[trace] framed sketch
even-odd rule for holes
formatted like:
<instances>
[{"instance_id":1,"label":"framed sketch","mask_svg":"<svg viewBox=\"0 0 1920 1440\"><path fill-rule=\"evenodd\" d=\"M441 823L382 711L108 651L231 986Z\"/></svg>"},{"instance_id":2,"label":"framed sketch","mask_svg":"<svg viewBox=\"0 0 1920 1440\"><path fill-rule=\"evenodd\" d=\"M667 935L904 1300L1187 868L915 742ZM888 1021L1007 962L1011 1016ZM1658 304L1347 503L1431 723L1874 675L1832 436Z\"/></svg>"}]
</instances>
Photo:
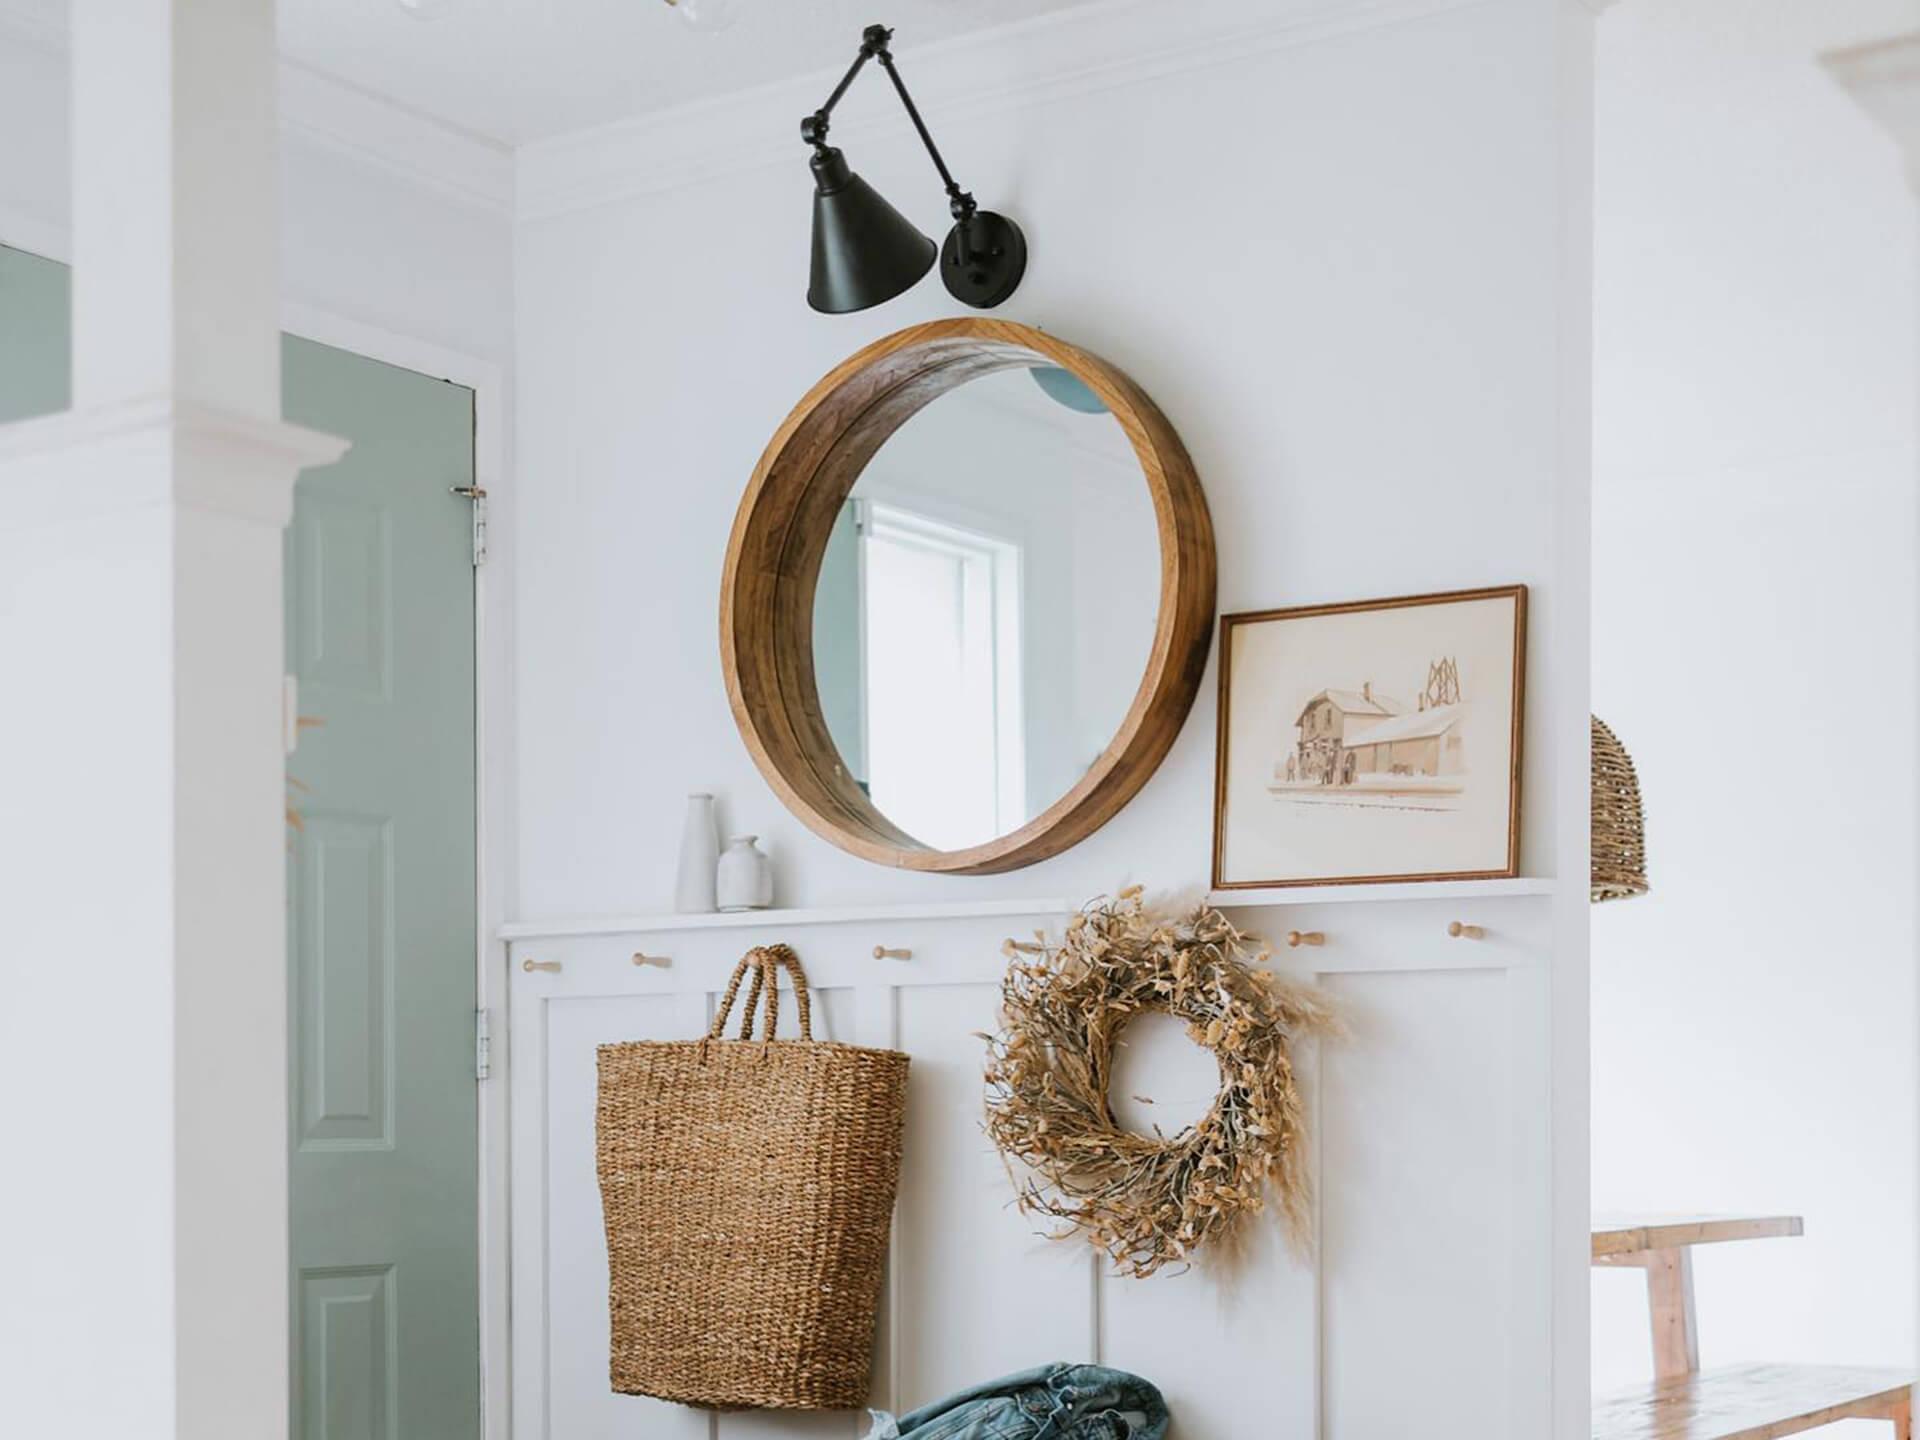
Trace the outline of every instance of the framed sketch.
<instances>
[{"instance_id":1,"label":"framed sketch","mask_svg":"<svg viewBox=\"0 0 1920 1440\"><path fill-rule=\"evenodd\" d=\"M1517 876L1527 589L1511 587L1227 615L1222 618L1213 874L1216 889Z\"/></svg>"}]
</instances>

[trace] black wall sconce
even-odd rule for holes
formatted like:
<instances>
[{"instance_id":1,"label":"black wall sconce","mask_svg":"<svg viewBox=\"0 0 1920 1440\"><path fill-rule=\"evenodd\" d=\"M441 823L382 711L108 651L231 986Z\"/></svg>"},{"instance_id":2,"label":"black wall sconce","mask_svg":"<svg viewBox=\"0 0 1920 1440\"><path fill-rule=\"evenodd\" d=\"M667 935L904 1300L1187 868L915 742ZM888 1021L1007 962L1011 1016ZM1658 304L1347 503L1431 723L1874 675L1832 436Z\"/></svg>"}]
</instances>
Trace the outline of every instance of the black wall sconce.
<instances>
[{"instance_id":1,"label":"black wall sconce","mask_svg":"<svg viewBox=\"0 0 1920 1440\"><path fill-rule=\"evenodd\" d=\"M952 296L979 309L997 306L1012 294L1023 277L1027 246L1018 225L999 214L979 209L972 195L957 186L901 79L888 46L892 31L876 24L865 29L858 57L822 107L801 122L802 139L815 148L810 163L817 184L813 207L812 256L808 302L817 312L846 313L882 304L916 284L935 260L935 244L851 170L841 150L826 144L830 114L868 61L876 59L888 74L946 187L955 224L939 252L941 277Z\"/></svg>"}]
</instances>

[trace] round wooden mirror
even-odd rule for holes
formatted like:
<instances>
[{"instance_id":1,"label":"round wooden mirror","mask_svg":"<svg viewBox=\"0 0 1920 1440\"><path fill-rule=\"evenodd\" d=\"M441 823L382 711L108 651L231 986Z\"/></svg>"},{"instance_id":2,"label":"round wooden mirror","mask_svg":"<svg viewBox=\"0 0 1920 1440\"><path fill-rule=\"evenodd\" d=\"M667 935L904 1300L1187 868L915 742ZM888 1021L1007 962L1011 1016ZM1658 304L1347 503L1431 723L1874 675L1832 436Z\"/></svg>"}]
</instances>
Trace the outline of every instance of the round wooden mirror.
<instances>
[{"instance_id":1,"label":"round wooden mirror","mask_svg":"<svg viewBox=\"0 0 1920 1440\"><path fill-rule=\"evenodd\" d=\"M733 713L753 758L784 803L818 835L876 864L956 874L994 873L1032 864L1074 846L1119 811L1163 760L1194 700L1210 644L1215 598L1215 547L1205 498L1177 433L1142 389L1103 360L1026 325L972 317L913 326L868 346L821 379L776 431L752 477L730 536L721 601L722 667Z\"/></svg>"}]
</instances>

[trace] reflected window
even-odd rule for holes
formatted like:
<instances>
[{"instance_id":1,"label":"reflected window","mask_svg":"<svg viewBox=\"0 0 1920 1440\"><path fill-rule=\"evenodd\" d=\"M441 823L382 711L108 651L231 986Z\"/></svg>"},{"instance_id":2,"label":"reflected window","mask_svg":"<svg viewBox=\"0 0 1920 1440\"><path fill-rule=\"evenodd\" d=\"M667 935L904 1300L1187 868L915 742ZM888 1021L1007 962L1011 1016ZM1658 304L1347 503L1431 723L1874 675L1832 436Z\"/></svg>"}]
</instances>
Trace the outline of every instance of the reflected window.
<instances>
[{"instance_id":1,"label":"reflected window","mask_svg":"<svg viewBox=\"0 0 1920 1440\"><path fill-rule=\"evenodd\" d=\"M1020 548L1017 544L888 504L854 501L860 557L866 783L879 810L919 840L941 848L961 848L1018 828L1027 819L1021 684Z\"/></svg>"},{"instance_id":2,"label":"reflected window","mask_svg":"<svg viewBox=\"0 0 1920 1440\"><path fill-rule=\"evenodd\" d=\"M914 414L875 451L837 515L821 557L814 595L812 659L819 712L848 777L866 791L878 813L923 845L942 850L970 849L1018 830L1073 791L1122 725L1151 655L1158 620L1160 569L1157 517L1130 440L1110 413L1093 413L1014 369L970 380Z\"/></svg>"}]
</instances>

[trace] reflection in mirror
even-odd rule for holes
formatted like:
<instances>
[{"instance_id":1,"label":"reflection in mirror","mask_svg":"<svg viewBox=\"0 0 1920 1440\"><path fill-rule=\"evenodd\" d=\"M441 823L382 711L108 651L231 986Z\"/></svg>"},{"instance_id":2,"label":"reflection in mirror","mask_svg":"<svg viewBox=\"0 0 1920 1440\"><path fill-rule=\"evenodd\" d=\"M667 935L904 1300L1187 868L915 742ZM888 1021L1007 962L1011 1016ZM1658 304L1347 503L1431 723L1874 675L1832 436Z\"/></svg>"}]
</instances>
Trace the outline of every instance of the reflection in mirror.
<instances>
[{"instance_id":1,"label":"reflection in mirror","mask_svg":"<svg viewBox=\"0 0 1920 1440\"><path fill-rule=\"evenodd\" d=\"M1017 829L1064 796L1112 742L1147 668L1159 612L1160 568L1155 509L1132 446L1097 396L1069 371L1049 366L998 371L949 391L908 420L873 456L843 507L823 560L814 606L814 667L822 712L846 768L890 821L926 845L947 851L981 844Z\"/></svg>"}]
</instances>

